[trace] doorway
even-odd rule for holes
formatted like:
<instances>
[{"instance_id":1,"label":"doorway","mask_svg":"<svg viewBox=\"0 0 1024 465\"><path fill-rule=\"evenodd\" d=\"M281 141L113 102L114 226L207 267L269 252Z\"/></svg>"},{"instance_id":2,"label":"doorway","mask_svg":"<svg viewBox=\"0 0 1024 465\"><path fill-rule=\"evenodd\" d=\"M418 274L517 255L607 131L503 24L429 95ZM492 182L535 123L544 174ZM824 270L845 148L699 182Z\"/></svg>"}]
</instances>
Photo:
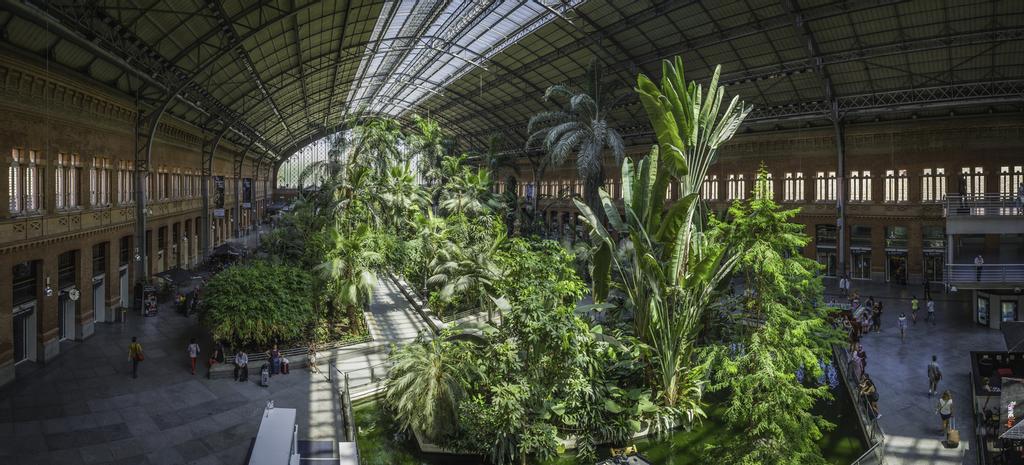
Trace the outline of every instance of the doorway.
<instances>
[{"instance_id":1,"label":"doorway","mask_svg":"<svg viewBox=\"0 0 1024 465\"><path fill-rule=\"evenodd\" d=\"M119 270L119 304L122 309L128 307L129 295L129 283L127 266L122 266Z\"/></svg>"},{"instance_id":2,"label":"doorway","mask_svg":"<svg viewBox=\"0 0 1024 465\"><path fill-rule=\"evenodd\" d=\"M891 283L902 284L906 285L907 279L907 252L893 252L891 251L887 253L886 270L886 281Z\"/></svg>"},{"instance_id":3,"label":"doorway","mask_svg":"<svg viewBox=\"0 0 1024 465\"><path fill-rule=\"evenodd\" d=\"M93 313L95 322L105 322L107 318L106 316L105 293L105 275L101 275L93 279L92 295L93 297Z\"/></svg>"},{"instance_id":4,"label":"doorway","mask_svg":"<svg viewBox=\"0 0 1024 465\"><path fill-rule=\"evenodd\" d=\"M851 267L851 279L870 279L871 263L871 250L851 250L851 256L852 260Z\"/></svg>"},{"instance_id":5,"label":"doorway","mask_svg":"<svg viewBox=\"0 0 1024 465\"><path fill-rule=\"evenodd\" d=\"M923 259L923 264L924 278L929 281L935 282L938 281L940 282L944 280L943 272L944 270L944 257L942 252L935 253L933 252L925 252Z\"/></svg>"},{"instance_id":6,"label":"doorway","mask_svg":"<svg viewBox=\"0 0 1024 465\"><path fill-rule=\"evenodd\" d=\"M14 362L15 364L34 359L36 351L35 348L36 344L35 301L27 303L13 308L13 340Z\"/></svg>"},{"instance_id":7,"label":"doorway","mask_svg":"<svg viewBox=\"0 0 1024 465\"><path fill-rule=\"evenodd\" d=\"M1008 321L1017 321L1018 305L1018 301L1001 301L1000 305L1001 315L1001 321L1005 322Z\"/></svg>"},{"instance_id":8,"label":"doorway","mask_svg":"<svg viewBox=\"0 0 1024 465\"><path fill-rule=\"evenodd\" d=\"M70 299L69 292L72 288L68 288L61 291L58 299L59 323L59 340L65 340L74 338L75 322L75 318L76 302Z\"/></svg>"},{"instance_id":9,"label":"doorway","mask_svg":"<svg viewBox=\"0 0 1024 465\"><path fill-rule=\"evenodd\" d=\"M834 249L825 249L818 247L816 256L817 260L823 267L823 271L825 276L833 277L837 275L837 263L836 254Z\"/></svg>"}]
</instances>

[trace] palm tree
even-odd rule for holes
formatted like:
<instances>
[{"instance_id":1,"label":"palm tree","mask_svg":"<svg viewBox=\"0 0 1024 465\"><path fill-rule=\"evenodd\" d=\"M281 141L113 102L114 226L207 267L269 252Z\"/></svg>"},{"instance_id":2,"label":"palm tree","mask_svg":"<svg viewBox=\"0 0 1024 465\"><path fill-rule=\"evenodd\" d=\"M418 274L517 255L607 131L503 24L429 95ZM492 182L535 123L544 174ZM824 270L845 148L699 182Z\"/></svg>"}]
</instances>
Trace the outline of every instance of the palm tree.
<instances>
[{"instance_id":1,"label":"palm tree","mask_svg":"<svg viewBox=\"0 0 1024 465\"><path fill-rule=\"evenodd\" d=\"M602 75L598 61L594 58L589 65L582 88L577 89L566 85L553 85L546 90L544 98L549 101L564 100L563 108L556 111L543 112L532 117L528 125L527 149L540 140L551 164L562 165L571 154L575 154L577 174L584 184L584 201L599 217L603 217L598 190L604 183L603 161L605 148L609 149L617 164L621 163L626 153L621 133L608 125L607 116L618 100L602 81Z\"/></svg>"},{"instance_id":2,"label":"palm tree","mask_svg":"<svg viewBox=\"0 0 1024 465\"><path fill-rule=\"evenodd\" d=\"M396 164L388 169L379 186L379 192L376 197L386 215L386 221L396 230L403 224L409 224L414 215L429 205L430 200L422 187L417 184L409 163Z\"/></svg>"},{"instance_id":3,"label":"palm tree","mask_svg":"<svg viewBox=\"0 0 1024 465\"><path fill-rule=\"evenodd\" d=\"M459 248L449 241L436 255L431 264L432 275L427 281L428 286L440 287L440 299L447 300L458 294L477 297L479 308L488 310L488 321L493 323L493 309L496 304L502 311L508 304L499 296L495 287L497 281L501 276L502 272L496 261L497 254L505 240L505 236L499 233L495 239L490 243L464 249Z\"/></svg>"},{"instance_id":4,"label":"palm tree","mask_svg":"<svg viewBox=\"0 0 1024 465\"><path fill-rule=\"evenodd\" d=\"M337 227L331 229L334 247L328 254L329 259L317 267L325 283L334 308L346 309L348 315L349 325L354 331L362 328L357 314L370 304L377 281L374 266L382 261L380 255L369 247L370 234L368 224L362 223L353 231L344 232Z\"/></svg>"},{"instance_id":5,"label":"palm tree","mask_svg":"<svg viewBox=\"0 0 1024 465\"><path fill-rule=\"evenodd\" d=\"M446 181L442 168L442 162L454 147L454 142L440 127L436 120L415 115L413 119L415 126L415 130L409 137L410 146L417 155L417 165L421 176L428 186L436 190L432 195L432 205L437 206L439 201L438 187Z\"/></svg>"},{"instance_id":6,"label":"palm tree","mask_svg":"<svg viewBox=\"0 0 1024 465\"><path fill-rule=\"evenodd\" d=\"M460 174L449 179L442 194L444 198L441 203L441 207L448 212L465 214L471 216L490 214L501 209L502 204L498 197L491 191L492 183L487 170L480 168L475 171L466 167Z\"/></svg>"},{"instance_id":7,"label":"palm tree","mask_svg":"<svg viewBox=\"0 0 1024 465\"><path fill-rule=\"evenodd\" d=\"M427 282L431 276L429 269L440 248L437 244L442 244L445 240L445 235L446 225L443 217L435 216L432 211L426 209L425 213L417 214L414 219L417 239L420 243L422 258L423 256L424 269L422 270L423 278L421 285L421 292L426 293L428 288Z\"/></svg>"},{"instance_id":8,"label":"palm tree","mask_svg":"<svg viewBox=\"0 0 1024 465\"><path fill-rule=\"evenodd\" d=\"M404 346L392 355L394 365L390 370L386 388L385 400L394 408L398 420L404 428L412 428L423 433L429 440L436 441L454 430L457 417L458 403L466 395L459 381L460 376L460 363L452 354L452 343L439 339L420 341Z\"/></svg>"},{"instance_id":9,"label":"palm tree","mask_svg":"<svg viewBox=\"0 0 1024 465\"><path fill-rule=\"evenodd\" d=\"M368 121L353 128L352 135L354 139L352 160L354 164L371 167L378 176L383 176L387 169L401 161L400 144L403 137L400 124L396 120L389 118L373 118Z\"/></svg>"}]
</instances>

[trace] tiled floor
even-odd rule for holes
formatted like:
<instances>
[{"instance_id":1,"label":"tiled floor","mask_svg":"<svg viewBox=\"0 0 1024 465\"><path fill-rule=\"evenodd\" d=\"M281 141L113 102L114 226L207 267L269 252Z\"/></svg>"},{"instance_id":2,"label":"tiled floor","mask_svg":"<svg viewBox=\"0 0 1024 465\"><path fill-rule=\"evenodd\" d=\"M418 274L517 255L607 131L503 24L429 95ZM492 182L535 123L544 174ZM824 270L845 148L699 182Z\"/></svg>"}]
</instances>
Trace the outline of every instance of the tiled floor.
<instances>
[{"instance_id":1,"label":"tiled floor","mask_svg":"<svg viewBox=\"0 0 1024 465\"><path fill-rule=\"evenodd\" d=\"M900 341L897 321L900 311L910 316L910 298L915 295L920 299L923 291L920 286L893 286L854 282L863 299L871 295L884 302L882 331L864 336L862 343L867 353L867 371L875 382L880 394L879 407L883 417L878 421L887 437L886 458L888 465L928 465L977 464L977 455L971 406L969 378L970 374L969 352L983 350L1006 350L1000 331L977 326L973 321L967 293L947 294L933 292L937 318L934 324L924 322L925 308L922 300L918 323L909 327L905 342ZM928 396L927 366L932 355L936 355L944 374L939 390L950 390L954 398L956 427L961 431L962 444L959 449L946 449L941 442L945 437L939 432L941 423L935 409L937 398ZM829 283L834 293L834 283Z\"/></svg>"},{"instance_id":2,"label":"tiled floor","mask_svg":"<svg viewBox=\"0 0 1024 465\"><path fill-rule=\"evenodd\" d=\"M291 374L272 377L269 389L258 386L256 368L246 384L226 379L205 379L205 369L191 376L185 349L190 337L198 337L203 350L209 350L209 339L195 321L164 307L156 318L130 317L128 324L98 324L95 335L84 342L63 343L60 355L44 367L20 366L16 382L0 391L0 465L51 464L66 465L108 463L140 465L174 464L243 465L246 461L251 440L255 437L266 401L273 399L276 407L297 408L300 439L335 439L341 430L337 401L330 384L318 370L296 369ZM384 361L388 339L407 340L425 326L389 280L382 280L368 318L376 325L380 338L371 349L348 351L339 356L343 369L355 369ZM131 336L138 336L147 356L140 366L138 379L132 379L127 349Z\"/></svg>"}]
</instances>

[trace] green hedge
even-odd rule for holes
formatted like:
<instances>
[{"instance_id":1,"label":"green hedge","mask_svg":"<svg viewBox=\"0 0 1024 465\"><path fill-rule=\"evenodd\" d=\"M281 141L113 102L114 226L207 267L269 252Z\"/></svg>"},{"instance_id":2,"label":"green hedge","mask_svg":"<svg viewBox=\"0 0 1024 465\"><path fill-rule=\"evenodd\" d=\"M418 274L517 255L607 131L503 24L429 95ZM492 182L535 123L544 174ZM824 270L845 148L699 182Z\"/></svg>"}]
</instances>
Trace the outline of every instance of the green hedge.
<instances>
[{"instance_id":1,"label":"green hedge","mask_svg":"<svg viewBox=\"0 0 1024 465\"><path fill-rule=\"evenodd\" d=\"M204 325L210 329L215 338L229 342L234 345L266 347L273 343L285 345L303 341L316 319L314 300L313 276L307 271L297 267L258 261L231 267L213 277L203 291L203 310L201 318Z\"/></svg>"}]
</instances>

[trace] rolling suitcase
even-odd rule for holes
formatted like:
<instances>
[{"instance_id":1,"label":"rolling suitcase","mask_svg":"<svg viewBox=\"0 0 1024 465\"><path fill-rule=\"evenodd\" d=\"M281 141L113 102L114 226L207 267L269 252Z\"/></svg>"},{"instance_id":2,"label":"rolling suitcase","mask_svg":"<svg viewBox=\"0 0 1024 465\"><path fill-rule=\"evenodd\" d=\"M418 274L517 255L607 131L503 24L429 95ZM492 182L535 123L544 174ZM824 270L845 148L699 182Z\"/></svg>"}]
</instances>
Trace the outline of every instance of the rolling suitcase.
<instances>
[{"instance_id":1,"label":"rolling suitcase","mask_svg":"<svg viewBox=\"0 0 1024 465\"><path fill-rule=\"evenodd\" d=\"M945 445L948 448L955 448L959 447L960 439L960 435L959 431L955 428L955 419L951 417L950 420L950 425L949 429L946 434L946 438Z\"/></svg>"},{"instance_id":2,"label":"rolling suitcase","mask_svg":"<svg viewBox=\"0 0 1024 465\"><path fill-rule=\"evenodd\" d=\"M270 369L268 364L264 364L261 368L260 373L260 386L265 387L269 387Z\"/></svg>"}]
</instances>

